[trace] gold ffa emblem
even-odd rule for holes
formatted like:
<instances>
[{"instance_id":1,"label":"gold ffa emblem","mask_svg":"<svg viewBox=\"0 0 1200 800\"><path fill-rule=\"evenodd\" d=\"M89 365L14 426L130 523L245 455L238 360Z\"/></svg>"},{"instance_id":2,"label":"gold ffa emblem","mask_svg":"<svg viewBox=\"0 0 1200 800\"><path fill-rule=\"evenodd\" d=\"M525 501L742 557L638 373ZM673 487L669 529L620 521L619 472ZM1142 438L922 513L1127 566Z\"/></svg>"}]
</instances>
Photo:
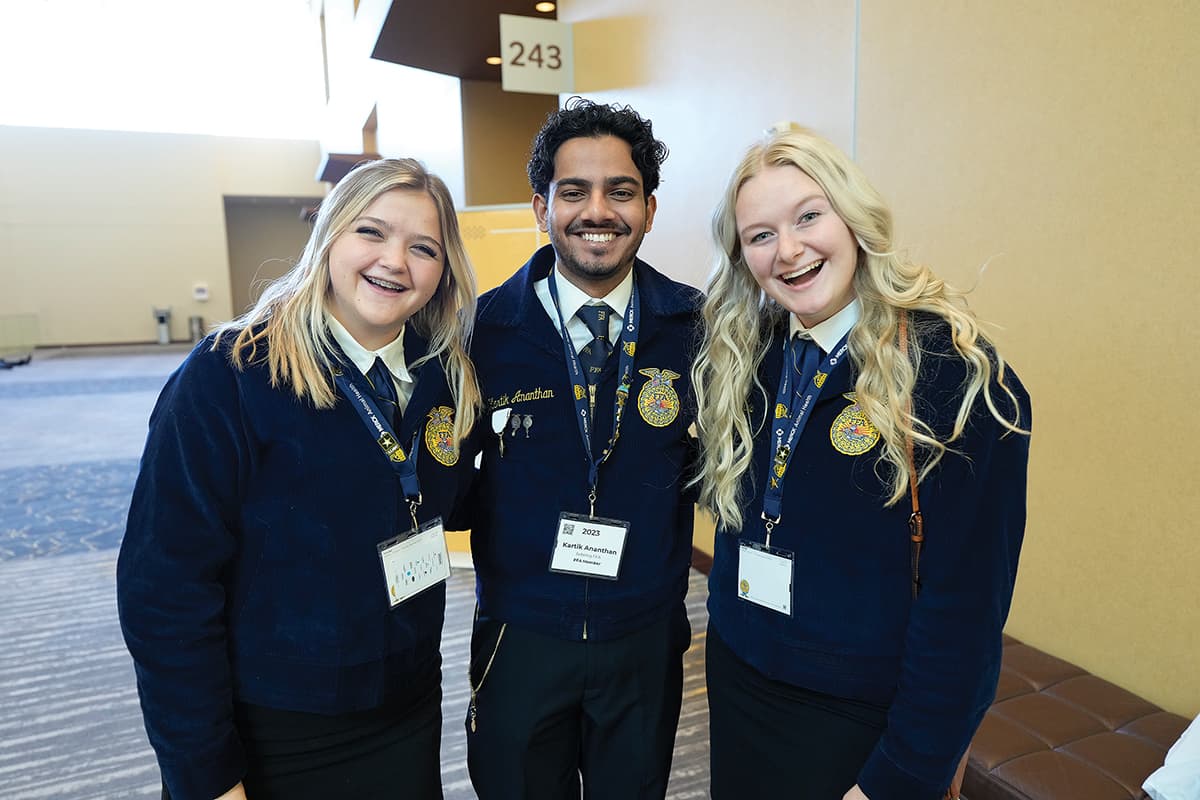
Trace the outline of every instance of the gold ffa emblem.
<instances>
[{"instance_id":1,"label":"gold ffa emblem","mask_svg":"<svg viewBox=\"0 0 1200 800\"><path fill-rule=\"evenodd\" d=\"M403 449L391 434L385 432L380 435L377 441L381 448L390 460L397 462L405 462L407 457Z\"/></svg>"},{"instance_id":2,"label":"gold ffa emblem","mask_svg":"<svg viewBox=\"0 0 1200 800\"><path fill-rule=\"evenodd\" d=\"M750 589L750 582L744 578L739 581L739 590L740 594L744 597L748 597Z\"/></svg>"},{"instance_id":3,"label":"gold ffa emblem","mask_svg":"<svg viewBox=\"0 0 1200 800\"><path fill-rule=\"evenodd\" d=\"M776 405L775 412L775 419L786 418L788 415L788 410L786 405L781 403Z\"/></svg>"},{"instance_id":4,"label":"gold ffa emblem","mask_svg":"<svg viewBox=\"0 0 1200 800\"><path fill-rule=\"evenodd\" d=\"M814 385L818 388L822 388L825 381L829 374L817 371L813 379Z\"/></svg>"},{"instance_id":5,"label":"gold ffa emblem","mask_svg":"<svg viewBox=\"0 0 1200 800\"><path fill-rule=\"evenodd\" d=\"M633 357L635 353L636 346L636 342L627 342L623 344L622 348L625 353L631 357Z\"/></svg>"},{"instance_id":6,"label":"gold ffa emblem","mask_svg":"<svg viewBox=\"0 0 1200 800\"><path fill-rule=\"evenodd\" d=\"M670 424L677 418L680 408L680 401L677 393L672 385L672 381L682 376L668 369L647 368L638 373L646 376L650 379L645 383L639 393L637 401L639 413L648 424L655 427L664 427Z\"/></svg>"},{"instance_id":7,"label":"gold ffa emblem","mask_svg":"<svg viewBox=\"0 0 1200 800\"><path fill-rule=\"evenodd\" d=\"M851 405L842 410L832 423L830 430L830 438L834 448L840 453L852 456L860 455L871 450L880 439L880 433L867 417L857 402L855 392L842 394L847 399L851 401Z\"/></svg>"},{"instance_id":8,"label":"gold ffa emblem","mask_svg":"<svg viewBox=\"0 0 1200 800\"><path fill-rule=\"evenodd\" d=\"M575 399L579 400L583 399L586 394L586 391L582 385L576 384L573 386Z\"/></svg>"},{"instance_id":9,"label":"gold ffa emblem","mask_svg":"<svg viewBox=\"0 0 1200 800\"><path fill-rule=\"evenodd\" d=\"M453 436L453 421L454 409L444 406L439 406L432 409L429 413L424 436L424 440L428 451L436 461L444 466L449 467L457 463L459 455Z\"/></svg>"}]
</instances>

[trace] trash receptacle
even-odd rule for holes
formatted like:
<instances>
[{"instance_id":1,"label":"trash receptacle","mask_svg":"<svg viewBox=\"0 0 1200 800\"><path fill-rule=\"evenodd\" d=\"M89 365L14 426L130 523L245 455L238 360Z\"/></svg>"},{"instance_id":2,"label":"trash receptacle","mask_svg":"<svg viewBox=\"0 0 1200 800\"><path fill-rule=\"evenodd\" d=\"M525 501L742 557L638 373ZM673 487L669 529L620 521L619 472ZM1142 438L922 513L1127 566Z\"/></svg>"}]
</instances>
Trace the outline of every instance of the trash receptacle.
<instances>
[{"instance_id":1,"label":"trash receptacle","mask_svg":"<svg viewBox=\"0 0 1200 800\"><path fill-rule=\"evenodd\" d=\"M189 333L192 343L199 343L204 337L204 324L202 316L190 316L188 320L189 324Z\"/></svg>"},{"instance_id":2,"label":"trash receptacle","mask_svg":"<svg viewBox=\"0 0 1200 800\"><path fill-rule=\"evenodd\" d=\"M171 307L160 308L156 307L152 310L157 326L157 340L159 345L165 345L170 343L170 327Z\"/></svg>"}]
</instances>

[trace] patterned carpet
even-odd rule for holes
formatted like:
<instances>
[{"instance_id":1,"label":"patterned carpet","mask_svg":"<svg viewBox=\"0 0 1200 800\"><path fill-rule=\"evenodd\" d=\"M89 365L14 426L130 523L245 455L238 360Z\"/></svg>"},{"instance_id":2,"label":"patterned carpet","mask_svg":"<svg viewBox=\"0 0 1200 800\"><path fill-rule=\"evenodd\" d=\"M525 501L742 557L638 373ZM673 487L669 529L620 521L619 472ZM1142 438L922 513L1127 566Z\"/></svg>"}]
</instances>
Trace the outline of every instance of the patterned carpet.
<instances>
[{"instance_id":1,"label":"patterned carpet","mask_svg":"<svg viewBox=\"0 0 1200 800\"><path fill-rule=\"evenodd\" d=\"M4 800L23 800L158 797L160 779L141 722L130 659L123 645L116 615L114 578L115 562L149 409L168 372L184 355L178 353L123 354L41 360L0 374L0 563L0 791ZM443 776L446 800L475 798L466 775L463 717L468 695L466 669L473 598L473 573L459 568L450 580L444 641ZM694 571L687 601L694 631L692 648L685 656L684 703L677 736L669 798L707 797L707 718L703 670L705 584L703 576ZM63 446L73 439L50 426L67 409L88 421L86 439L76 447Z\"/></svg>"}]
</instances>

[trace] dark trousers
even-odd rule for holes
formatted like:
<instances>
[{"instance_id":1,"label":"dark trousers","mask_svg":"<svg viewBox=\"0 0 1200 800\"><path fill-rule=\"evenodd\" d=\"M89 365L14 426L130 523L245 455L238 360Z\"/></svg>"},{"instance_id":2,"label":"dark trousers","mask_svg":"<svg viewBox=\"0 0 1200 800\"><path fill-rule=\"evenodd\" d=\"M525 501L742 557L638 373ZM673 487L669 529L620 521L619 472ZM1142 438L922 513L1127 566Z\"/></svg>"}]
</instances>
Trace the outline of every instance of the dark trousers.
<instances>
[{"instance_id":1,"label":"dark trousers","mask_svg":"<svg viewBox=\"0 0 1200 800\"><path fill-rule=\"evenodd\" d=\"M839 800L857 781L857 775L886 727L887 707L839 698L768 679L738 658L709 626L707 635L706 666L710 732L710 783L712 800L746 800L750 798L801 798L805 800Z\"/></svg>"},{"instance_id":2,"label":"dark trousers","mask_svg":"<svg viewBox=\"0 0 1200 800\"><path fill-rule=\"evenodd\" d=\"M235 705L236 725L246 751L249 767L243 783L250 800L327 800L331 798L354 798L358 800L441 800L440 740L441 736L441 691L439 683L409 702L375 710L330 716L297 712L241 704ZM163 800L171 800L165 785L162 794Z\"/></svg>"},{"instance_id":3,"label":"dark trousers","mask_svg":"<svg viewBox=\"0 0 1200 800\"><path fill-rule=\"evenodd\" d=\"M564 641L488 620L477 623L472 642L471 682L477 688L474 732L467 711L468 763L472 783L481 800L575 800L582 795L589 800L660 800L665 797L682 692L682 656L690 643L690 624L682 603L661 620L642 630L613 641Z\"/></svg>"}]
</instances>

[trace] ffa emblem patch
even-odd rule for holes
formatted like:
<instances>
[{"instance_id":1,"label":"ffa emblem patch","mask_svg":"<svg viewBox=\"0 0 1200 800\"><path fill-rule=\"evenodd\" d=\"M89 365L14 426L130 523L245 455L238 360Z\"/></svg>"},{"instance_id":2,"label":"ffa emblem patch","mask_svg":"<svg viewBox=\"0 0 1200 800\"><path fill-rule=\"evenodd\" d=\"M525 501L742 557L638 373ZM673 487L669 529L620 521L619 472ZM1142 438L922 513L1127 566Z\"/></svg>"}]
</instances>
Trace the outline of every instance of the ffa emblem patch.
<instances>
[{"instance_id":1,"label":"ffa emblem patch","mask_svg":"<svg viewBox=\"0 0 1200 800\"><path fill-rule=\"evenodd\" d=\"M666 427L678 417L680 402L677 392L672 385L672 381L682 376L668 369L647 368L638 373L646 376L650 379L645 383L639 393L637 402L639 413L648 424L655 427Z\"/></svg>"},{"instance_id":2,"label":"ffa emblem patch","mask_svg":"<svg viewBox=\"0 0 1200 800\"><path fill-rule=\"evenodd\" d=\"M424 436L424 440L428 451L437 462L449 468L458 462L458 454L453 435L453 421L454 409L444 406L439 406L432 409L429 413Z\"/></svg>"},{"instance_id":3,"label":"ffa emblem patch","mask_svg":"<svg viewBox=\"0 0 1200 800\"><path fill-rule=\"evenodd\" d=\"M578 400L582 399L586 395L586 391L582 385L575 384L573 387L575 399Z\"/></svg>"},{"instance_id":4,"label":"ffa emblem patch","mask_svg":"<svg viewBox=\"0 0 1200 800\"><path fill-rule=\"evenodd\" d=\"M777 419L782 418L786 418L788 410L786 405L782 404L777 404L775 411L775 416Z\"/></svg>"},{"instance_id":5,"label":"ffa emblem patch","mask_svg":"<svg viewBox=\"0 0 1200 800\"><path fill-rule=\"evenodd\" d=\"M403 449L395 439L389 433L383 432L377 441L381 448L391 461L402 462L406 461L406 455Z\"/></svg>"},{"instance_id":6,"label":"ffa emblem patch","mask_svg":"<svg viewBox=\"0 0 1200 800\"><path fill-rule=\"evenodd\" d=\"M740 594L744 597L748 597L750 588L750 584L748 580L743 578L739 583L739 588Z\"/></svg>"},{"instance_id":7,"label":"ffa emblem patch","mask_svg":"<svg viewBox=\"0 0 1200 800\"><path fill-rule=\"evenodd\" d=\"M852 456L860 455L872 449L879 440L880 434L857 403L855 392L849 392L842 396L851 401L851 405L842 410L831 425L830 438L833 446L839 453Z\"/></svg>"},{"instance_id":8,"label":"ffa emblem patch","mask_svg":"<svg viewBox=\"0 0 1200 800\"><path fill-rule=\"evenodd\" d=\"M625 342L622 348L626 354L632 357L635 353L636 343L634 342Z\"/></svg>"},{"instance_id":9,"label":"ffa emblem patch","mask_svg":"<svg viewBox=\"0 0 1200 800\"><path fill-rule=\"evenodd\" d=\"M814 377L813 381L814 385L818 388L822 388L828 374L823 372L817 371Z\"/></svg>"}]
</instances>

